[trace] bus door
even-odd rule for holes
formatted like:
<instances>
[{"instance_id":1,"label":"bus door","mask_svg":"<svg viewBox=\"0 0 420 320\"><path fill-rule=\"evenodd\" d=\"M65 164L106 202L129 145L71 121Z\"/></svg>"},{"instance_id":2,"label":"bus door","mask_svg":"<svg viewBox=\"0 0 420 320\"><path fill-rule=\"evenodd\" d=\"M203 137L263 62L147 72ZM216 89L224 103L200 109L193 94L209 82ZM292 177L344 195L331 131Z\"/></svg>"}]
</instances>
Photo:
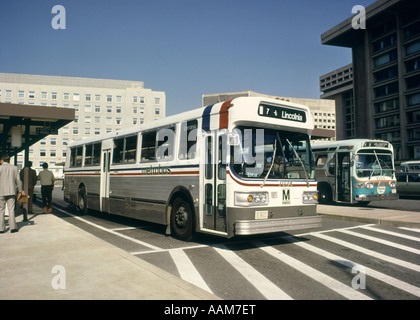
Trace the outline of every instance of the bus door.
<instances>
[{"instance_id":1,"label":"bus door","mask_svg":"<svg viewBox=\"0 0 420 320\"><path fill-rule=\"evenodd\" d=\"M226 232L226 146L226 134L223 132L215 132L217 131L204 134L205 143L204 156L200 169L200 179L203 183L203 188L200 188L200 198L202 199L200 208L203 221L203 227L206 229L214 230L222 232Z\"/></svg>"},{"instance_id":2,"label":"bus door","mask_svg":"<svg viewBox=\"0 0 420 320\"><path fill-rule=\"evenodd\" d=\"M108 212L109 210L109 193L110 173L111 149L103 149L102 151L101 162L101 172L100 177L101 175L100 198L100 211L103 212Z\"/></svg>"},{"instance_id":3,"label":"bus door","mask_svg":"<svg viewBox=\"0 0 420 320\"><path fill-rule=\"evenodd\" d=\"M336 198L338 201L351 202L351 183L350 166L351 156L349 152L338 152L336 159L337 163L336 164L336 193L337 191Z\"/></svg>"}]
</instances>

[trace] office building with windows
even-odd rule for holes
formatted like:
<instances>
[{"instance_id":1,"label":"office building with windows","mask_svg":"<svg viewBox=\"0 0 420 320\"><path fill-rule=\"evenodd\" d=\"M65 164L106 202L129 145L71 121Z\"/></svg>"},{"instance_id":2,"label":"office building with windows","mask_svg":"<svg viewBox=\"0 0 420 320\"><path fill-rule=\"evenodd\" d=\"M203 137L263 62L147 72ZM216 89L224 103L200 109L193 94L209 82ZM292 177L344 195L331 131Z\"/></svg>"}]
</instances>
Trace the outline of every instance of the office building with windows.
<instances>
[{"instance_id":1,"label":"office building with windows","mask_svg":"<svg viewBox=\"0 0 420 320\"><path fill-rule=\"evenodd\" d=\"M396 160L420 159L420 2L409 0L379 0L365 9L366 28L354 28L352 22L355 17L351 17L321 35L321 44L352 48L352 81L353 89L347 90L338 87L342 92L346 92L348 101L341 105L341 111L337 113L337 136L347 138L376 138L390 141L394 147ZM331 91L321 83L321 89L326 97L331 98ZM325 80L328 75L323 75L319 81Z\"/></svg>"},{"instance_id":2,"label":"office building with windows","mask_svg":"<svg viewBox=\"0 0 420 320\"><path fill-rule=\"evenodd\" d=\"M43 162L48 162L56 175L60 176L63 168L58 165L65 161L67 143L76 140L95 135L99 135L164 117L166 112L166 97L164 92L144 88L144 83L140 81L133 81L67 77L0 73L0 102L19 104L66 108L73 108L75 112L75 120L58 130L58 134L48 136L29 148L29 158L33 163L33 167L39 171ZM23 155L19 154L17 163L19 167L23 166Z\"/></svg>"}]
</instances>

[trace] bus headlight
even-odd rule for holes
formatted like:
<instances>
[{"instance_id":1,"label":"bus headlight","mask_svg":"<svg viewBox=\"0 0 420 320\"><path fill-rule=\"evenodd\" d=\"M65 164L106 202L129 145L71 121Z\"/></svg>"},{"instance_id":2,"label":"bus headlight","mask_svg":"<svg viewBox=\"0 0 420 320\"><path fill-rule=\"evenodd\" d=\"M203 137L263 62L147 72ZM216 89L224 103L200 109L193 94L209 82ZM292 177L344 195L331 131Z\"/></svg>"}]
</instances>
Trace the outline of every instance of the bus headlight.
<instances>
[{"instance_id":1,"label":"bus headlight","mask_svg":"<svg viewBox=\"0 0 420 320\"><path fill-rule=\"evenodd\" d=\"M390 188L396 188L396 184L397 185L396 181L390 181L389 184Z\"/></svg>"},{"instance_id":2,"label":"bus headlight","mask_svg":"<svg viewBox=\"0 0 420 320\"><path fill-rule=\"evenodd\" d=\"M302 196L302 203L318 203L318 194L315 190L315 192L304 192Z\"/></svg>"},{"instance_id":3,"label":"bus headlight","mask_svg":"<svg viewBox=\"0 0 420 320\"><path fill-rule=\"evenodd\" d=\"M234 202L236 206L244 206L248 207L251 206L255 206L268 205L269 200L268 193L269 192L255 192L251 193L241 192L235 192L234 195Z\"/></svg>"},{"instance_id":4,"label":"bus headlight","mask_svg":"<svg viewBox=\"0 0 420 320\"><path fill-rule=\"evenodd\" d=\"M375 188L374 187L374 184L370 182L366 182L368 183L365 183L365 188L370 190L371 189Z\"/></svg>"}]
</instances>

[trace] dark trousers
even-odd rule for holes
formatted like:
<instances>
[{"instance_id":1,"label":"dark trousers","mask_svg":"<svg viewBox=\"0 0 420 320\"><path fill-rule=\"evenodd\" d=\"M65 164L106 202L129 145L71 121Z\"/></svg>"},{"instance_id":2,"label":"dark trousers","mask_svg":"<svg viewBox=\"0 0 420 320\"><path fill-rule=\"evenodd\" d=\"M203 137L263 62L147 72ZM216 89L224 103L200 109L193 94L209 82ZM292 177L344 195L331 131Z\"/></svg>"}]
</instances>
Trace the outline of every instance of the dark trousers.
<instances>
[{"instance_id":1,"label":"dark trousers","mask_svg":"<svg viewBox=\"0 0 420 320\"><path fill-rule=\"evenodd\" d=\"M43 204L43 207L52 208L52 194L53 186L51 185L44 185L46 186L41 186L41 192Z\"/></svg>"}]
</instances>

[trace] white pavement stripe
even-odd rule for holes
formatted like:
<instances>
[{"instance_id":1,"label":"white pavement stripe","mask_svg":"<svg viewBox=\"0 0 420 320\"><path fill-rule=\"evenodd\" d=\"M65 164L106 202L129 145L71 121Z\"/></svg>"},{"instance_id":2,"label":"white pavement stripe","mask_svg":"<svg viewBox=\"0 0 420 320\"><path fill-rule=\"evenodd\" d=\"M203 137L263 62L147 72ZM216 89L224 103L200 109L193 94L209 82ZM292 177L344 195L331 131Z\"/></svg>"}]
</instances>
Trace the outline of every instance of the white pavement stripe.
<instances>
[{"instance_id":1,"label":"white pavement stripe","mask_svg":"<svg viewBox=\"0 0 420 320\"><path fill-rule=\"evenodd\" d=\"M340 232L348 234L361 238L380 243L384 245L385 245L393 247L406 251L411 252L416 254L420 254L420 250L410 247L385 240L379 238L366 235L356 232L348 230L336 230Z\"/></svg>"},{"instance_id":2,"label":"white pavement stripe","mask_svg":"<svg viewBox=\"0 0 420 320\"><path fill-rule=\"evenodd\" d=\"M81 218L70 213L66 211L56 207L53 207L57 210L63 213L73 217L85 223L112 234L130 241L136 243L154 250L161 250L161 248L154 246L150 244L131 237L122 234L112 230L106 228L94 223Z\"/></svg>"},{"instance_id":3,"label":"white pavement stripe","mask_svg":"<svg viewBox=\"0 0 420 320\"><path fill-rule=\"evenodd\" d=\"M406 239L415 241L420 242L420 237L411 236L400 233L394 232L387 230L382 229L374 227L366 226L361 226L362 229L372 230L373 231L390 235L403 238Z\"/></svg>"},{"instance_id":4,"label":"white pavement stripe","mask_svg":"<svg viewBox=\"0 0 420 320\"><path fill-rule=\"evenodd\" d=\"M415 232L416 232L420 233L420 229L418 228L401 227L400 227L398 228L404 230Z\"/></svg>"},{"instance_id":5,"label":"white pavement stripe","mask_svg":"<svg viewBox=\"0 0 420 320\"><path fill-rule=\"evenodd\" d=\"M292 300L292 298L277 286L269 280L254 268L233 252L223 245L214 245L213 248L228 262L239 272L265 297L270 300Z\"/></svg>"},{"instance_id":6,"label":"white pavement stripe","mask_svg":"<svg viewBox=\"0 0 420 320\"><path fill-rule=\"evenodd\" d=\"M382 254L372 250L367 249L363 247L355 245L346 241L341 240L324 234L316 234L312 235L331 242L335 244L343 246L362 253L382 260L404 267L415 271L420 272L420 266L412 263L408 262L389 256Z\"/></svg>"},{"instance_id":7,"label":"white pavement stripe","mask_svg":"<svg viewBox=\"0 0 420 320\"><path fill-rule=\"evenodd\" d=\"M305 243L291 236L288 237L285 237L286 240L308 250L324 257L330 260L343 265L349 268L352 268L356 266L359 266L364 268L367 276L375 278L387 284L395 287L399 289L407 292L420 298L420 288L414 286L410 284L397 279L354 262L316 247L307 243Z\"/></svg>"},{"instance_id":8,"label":"white pavement stripe","mask_svg":"<svg viewBox=\"0 0 420 320\"><path fill-rule=\"evenodd\" d=\"M261 249L277 259L285 263L309 277L311 278L348 299L353 300L371 300L371 298L365 295L349 286L344 284L325 274L313 268L282 252L259 241L253 241L252 243L257 247Z\"/></svg>"},{"instance_id":9,"label":"white pavement stripe","mask_svg":"<svg viewBox=\"0 0 420 320\"><path fill-rule=\"evenodd\" d=\"M207 291L213 293L194 266L193 264L186 254L182 249L175 249L170 251L170 254L175 264L182 279L193 284L198 287Z\"/></svg>"}]
</instances>

